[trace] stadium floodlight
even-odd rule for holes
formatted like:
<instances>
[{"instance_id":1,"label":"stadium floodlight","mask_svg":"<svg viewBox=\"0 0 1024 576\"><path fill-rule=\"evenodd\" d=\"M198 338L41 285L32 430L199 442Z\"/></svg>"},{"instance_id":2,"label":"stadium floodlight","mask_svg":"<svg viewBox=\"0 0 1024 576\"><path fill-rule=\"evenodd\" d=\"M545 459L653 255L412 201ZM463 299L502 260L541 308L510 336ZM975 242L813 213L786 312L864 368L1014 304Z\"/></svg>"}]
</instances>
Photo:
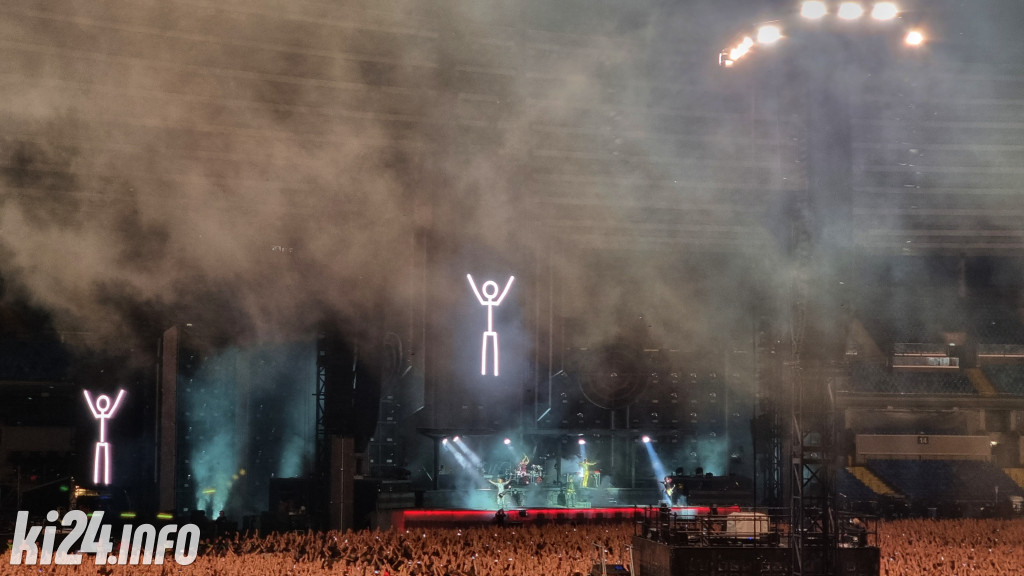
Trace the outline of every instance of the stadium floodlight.
<instances>
[{"instance_id":1,"label":"stadium floodlight","mask_svg":"<svg viewBox=\"0 0 1024 576\"><path fill-rule=\"evenodd\" d=\"M861 17L864 12L863 6L858 2L851 2L847 1L840 4L836 15L841 19L848 20L855 20Z\"/></svg>"},{"instance_id":2,"label":"stadium floodlight","mask_svg":"<svg viewBox=\"0 0 1024 576\"><path fill-rule=\"evenodd\" d=\"M754 41L748 36L743 39L739 45L729 51L728 59L734 62L738 60L748 53L750 49L754 45Z\"/></svg>"},{"instance_id":3,"label":"stadium floodlight","mask_svg":"<svg viewBox=\"0 0 1024 576\"><path fill-rule=\"evenodd\" d=\"M800 13L803 18L810 19L819 19L827 15L828 11L827 5L822 0L807 0L802 3Z\"/></svg>"},{"instance_id":4,"label":"stadium floodlight","mask_svg":"<svg viewBox=\"0 0 1024 576\"><path fill-rule=\"evenodd\" d=\"M756 36L757 42L761 44L772 44L778 41L782 36L781 30L777 25L771 24L765 24L758 28Z\"/></svg>"},{"instance_id":5,"label":"stadium floodlight","mask_svg":"<svg viewBox=\"0 0 1024 576\"><path fill-rule=\"evenodd\" d=\"M923 33L918 30L910 30L906 36L904 41L908 45L916 47L922 45L924 41L924 37Z\"/></svg>"},{"instance_id":6,"label":"stadium floodlight","mask_svg":"<svg viewBox=\"0 0 1024 576\"><path fill-rule=\"evenodd\" d=\"M897 17L899 11L897 5L892 2L878 2L874 4L871 13L871 17L876 20L886 21L891 20Z\"/></svg>"}]
</instances>

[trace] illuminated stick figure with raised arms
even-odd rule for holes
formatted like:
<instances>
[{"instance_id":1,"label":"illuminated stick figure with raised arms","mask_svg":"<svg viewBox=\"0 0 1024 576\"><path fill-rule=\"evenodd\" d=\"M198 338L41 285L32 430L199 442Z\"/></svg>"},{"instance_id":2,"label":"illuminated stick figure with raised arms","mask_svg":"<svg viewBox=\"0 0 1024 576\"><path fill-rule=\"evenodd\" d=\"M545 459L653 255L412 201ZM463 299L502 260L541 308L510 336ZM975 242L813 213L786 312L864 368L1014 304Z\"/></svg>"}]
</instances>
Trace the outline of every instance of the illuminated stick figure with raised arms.
<instances>
[{"instance_id":1,"label":"illuminated stick figure with raised arms","mask_svg":"<svg viewBox=\"0 0 1024 576\"><path fill-rule=\"evenodd\" d=\"M94 402L88 391L83 390L88 405L95 418L99 420L99 439L95 446L94 459L94 473L93 480L94 484L100 484L102 466L102 484L110 485L110 452L109 445L106 439L106 421L111 418L118 407L125 393L122 388L112 404L110 398L104 394L99 395Z\"/></svg>"},{"instance_id":2,"label":"illuminated stick figure with raised arms","mask_svg":"<svg viewBox=\"0 0 1024 576\"><path fill-rule=\"evenodd\" d=\"M488 340L493 340L493 376L499 376L499 358L498 335L493 328L493 308L501 304L508 292L514 280L514 275L510 277L503 291L498 295L499 288L496 282L488 280L478 289L471 275L467 274L468 281L481 305L487 307L487 330L483 333L481 361L481 375L487 375L487 362Z\"/></svg>"}]
</instances>

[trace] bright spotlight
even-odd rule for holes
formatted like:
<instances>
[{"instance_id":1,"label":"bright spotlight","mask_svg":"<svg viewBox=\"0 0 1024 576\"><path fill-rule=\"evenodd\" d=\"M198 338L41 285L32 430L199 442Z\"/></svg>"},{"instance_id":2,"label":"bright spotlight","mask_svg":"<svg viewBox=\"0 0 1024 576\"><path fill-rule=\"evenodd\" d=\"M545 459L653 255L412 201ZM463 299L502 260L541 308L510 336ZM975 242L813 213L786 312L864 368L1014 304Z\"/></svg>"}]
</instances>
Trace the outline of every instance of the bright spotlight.
<instances>
[{"instance_id":1,"label":"bright spotlight","mask_svg":"<svg viewBox=\"0 0 1024 576\"><path fill-rule=\"evenodd\" d=\"M924 37L923 33L917 30L912 30L908 32L905 38L905 44L912 46L918 46L922 45L924 41Z\"/></svg>"},{"instance_id":2,"label":"bright spotlight","mask_svg":"<svg viewBox=\"0 0 1024 576\"><path fill-rule=\"evenodd\" d=\"M807 0L802 3L801 8L800 15L805 18L810 19L819 19L825 16L828 11L826 4L820 0Z\"/></svg>"},{"instance_id":3,"label":"bright spotlight","mask_svg":"<svg viewBox=\"0 0 1024 576\"><path fill-rule=\"evenodd\" d=\"M584 445L586 444L586 440L583 438L579 438L578 443L580 445Z\"/></svg>"},{"instance_id":4,"label":"bright spotlight","mask_svg":"<svg viewBox=\"0 0 1024 576\"><path fill-rule=\"evenodd\" d=\"M749 52L750 48L754 45L754 41L749 37L744 37L740 44L730 50L728 56L728 60L737 61Z\"/></svg>"},{"instance_id":5,"label":"bright spotlight","mask_svg":"<svg viewBox=\"0 0 1024 576\"><path fill-rule=\"evenodd\" d=\"M503 443L506 445L510 445L511 443L511 442L510 438L504 438Z\"/></svg>"},{"instance_id":6,"label":"bright spotlight","mask_svg":"<svg viewBox=\"0 0 1024 576\"><path fill-rule=\"evenodd\" d=\"M871 13L871 18L878 20L893 20L898 14L898 9L895 3L889 2L877 2L873 7Z\"/></svg>"},{"instance_id":7,"label":"bright spotlight","mask_svg":"<svg viewBox=\"0 0 1024 576\"><path fill-rule=\"evenodd\" d=\"M649 436L645 435L643 437L642 435L641 441L646 444L650 443L651 442L651 438Z\"/></svg>"},{"instance_id":8,"label":"bright spotlight","mask_svg":"<svg viewBox=\"0 0 1024 576\"><path fill-rule=\"evenodd\" d=\"M447 445L448 441L448 437L447 439L446 437L442 439L442 445Z\"/></svg>"},{"instance_id":9,"label":"bright spotlight","mask_svg":"<svg viewBox=\"0 0 1024 576\"><path fill-rule=\"evenodd\" d=\"M842 2L839 6L837 15L840 19L849 20L854 20L859 18L863 15L864 10L861 4L857 2Z\"/></svg>"},{"instance_id":10,"label":"bright spotlight","mask_svg":"<svg viewBox=\"0 0 1024 576\"><path fill-rule=\"evenodd\" d=\"M459 436L454 436L452 440L454 442L459 442L460 438Z\"/></svg>"},{"instance_id":11,"label":"bright spotlight","mask_svg":"<svg viewBox=\"0 0 1024 576\"><path fill-rule=\"evenodd\" d=\"M782 35L781 30L778 26L770 24L763 25L758 28L756 37L759 44L772 44L781 39Z\"/></svg>"}]
</instances>

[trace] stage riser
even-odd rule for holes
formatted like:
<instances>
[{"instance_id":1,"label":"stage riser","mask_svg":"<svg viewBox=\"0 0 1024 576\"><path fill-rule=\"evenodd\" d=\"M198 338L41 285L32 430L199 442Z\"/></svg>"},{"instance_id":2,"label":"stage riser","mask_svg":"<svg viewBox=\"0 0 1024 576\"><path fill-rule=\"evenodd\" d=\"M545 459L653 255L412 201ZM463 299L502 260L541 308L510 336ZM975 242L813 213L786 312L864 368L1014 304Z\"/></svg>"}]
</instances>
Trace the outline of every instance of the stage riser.
<instances>
[{"instance_id":1,"label":"stage riser","mask_svg":"<svg viewBox=\"0 0 1024 576\"><path fill-rule=\"evenodd\" d=\"M561 488L552 485L525 487L517 490L518 495L510 493L504 498L504 508L552 508L556 507L575 508L634 506L657 505L661 496L656 489L629 489L605 488L594 490L577 490L575 498L575 506L567 505L566 496ZM495 490L438 490L424 492L421 502L424 508L433 509L497 509L498 503Z\"/></svg>"}]
</instances>

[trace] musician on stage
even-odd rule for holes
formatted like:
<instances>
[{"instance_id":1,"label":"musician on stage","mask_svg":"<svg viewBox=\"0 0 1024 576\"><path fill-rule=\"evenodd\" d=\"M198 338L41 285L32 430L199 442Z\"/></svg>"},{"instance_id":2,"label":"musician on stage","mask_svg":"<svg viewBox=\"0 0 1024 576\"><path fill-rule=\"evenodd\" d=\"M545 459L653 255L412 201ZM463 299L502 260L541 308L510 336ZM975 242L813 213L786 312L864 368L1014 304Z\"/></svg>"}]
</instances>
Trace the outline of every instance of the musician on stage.
<instances>
[{"instance_id":1,"label":"musician on stage","mask_svg":"<svg viewBox=\"0 0 1024 576\"><path fill-rule=\"evenodd\" d=\"M504 510L504 498L506 493L506 489L509 483L504 480L504 478L499 477L496 479L488 479L488 481L497 487L497 491L496 500L500 510Z\"/></svg>"},{"instance_id":2,"label":"musician on stage","mask_svg":"<svg viewBox=\"0 0 1024 576\"><path fill-rule=\"evenodd\" d=\"M673 496L675 488L673 481L671 476L666 476L662 483L665 491L666 497L670 504L674 504L674 498Z\"/></svg>"},{"instance_id":3,"label":"musician on stage","mask_svg":"<svg viewBox=\"0 0 1024 576\"><path fill-rule=\"evenodd\" d=\"M565 493L565 503L567 507L572 508L576 508L576 494L573 476L567 474L567 487Z\"/></svg>"},{"instance_id":4,"label":"musician on stage","mask_svg":"<svg viewBox=\"0 0 1024 576\"><path fill-rule=\"evenodd\" d=\"M582 478L581 487L586 488L594 487L591 485L592 479L592 475L591 471L592 467L596 465L596 462L591 462L585 457L579 462L579 467L582 473Z\"/></svg>"}]
</instances>

